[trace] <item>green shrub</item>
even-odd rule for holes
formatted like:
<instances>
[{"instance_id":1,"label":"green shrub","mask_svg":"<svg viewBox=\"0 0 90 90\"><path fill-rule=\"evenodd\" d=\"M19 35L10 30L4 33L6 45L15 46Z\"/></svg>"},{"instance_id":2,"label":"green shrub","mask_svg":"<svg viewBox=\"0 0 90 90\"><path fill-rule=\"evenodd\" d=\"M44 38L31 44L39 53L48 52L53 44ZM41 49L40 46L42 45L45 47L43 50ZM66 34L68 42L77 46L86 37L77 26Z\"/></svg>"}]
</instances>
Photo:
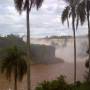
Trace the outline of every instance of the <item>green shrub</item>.
<instances>
[{"instance_id":1,"label":"green shrub","mask_svg":"<svg viewBox=\"0 0 90 90\"><path fill-rule=\"evenodd\" d=\"M56 79L57 80L48 81L44 81L37 86L35 90L70 90L69 85L66 83L65 78L65 77L61 75L61 76Z\"/></svg>"},{"instance_id":2,"label":"green shrub","mask_svg":"<svg viewBox=\"0 0 90 90\"><path fill-rule=\"evenodd\" d=\"M35 90L50 90L50 82L49 81L45 81L45 80L37 86Z\"/></svg>"}]
</instances>

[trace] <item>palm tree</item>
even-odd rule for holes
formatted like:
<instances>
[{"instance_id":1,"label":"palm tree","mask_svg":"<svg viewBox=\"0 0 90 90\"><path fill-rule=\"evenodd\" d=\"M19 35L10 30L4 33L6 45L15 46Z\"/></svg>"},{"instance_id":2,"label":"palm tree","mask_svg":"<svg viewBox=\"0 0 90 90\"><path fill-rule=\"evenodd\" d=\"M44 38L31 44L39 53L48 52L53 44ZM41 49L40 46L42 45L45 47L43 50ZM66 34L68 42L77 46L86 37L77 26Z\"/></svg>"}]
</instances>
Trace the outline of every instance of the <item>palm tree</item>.
<instances>
[{"instance_id":1,"label":"palm tree","mask_svg":"<svg viewBox=\"0 0 90 90\"><path fill-rule=\"evenodd\" d=\"M4 73L9 81L10 79L11 81L12 74L14 78L14 90L17 90L17 81L22 81L24 75L26 74L27 70L27 64L25 58L25 52L23 52L23 51L19 49L15 46L16 47L12 47L5 50L5 53L3 58L1 58L1 63L0 61L1 66L0 64L1 73Z\"/></svg>"},{"instance_id":2,"label":"palm tree","mask_svg":"<svg viewBox=\"0 0 90 90\"><path fill-rule=\"evenodd\" d=\"M30 73L30 69L31 59L30 46L30 28L29 24L30 26L29 18L29 14L31 10L32 7L35 6L36 6L37 9L39 9L42 4L43 0L14 0L16 9L18 9L16 10L20 12L18 13L22 13L23 10L26 10L26 15L27 29L27 61L28 59L27 64L28 67L27 72L27 86L28 90L30 90L31 86Z\"/></svg>"},{"instance_id":3,"label":"palm tree","mask_svg":"<svg viewBox=\"0 0 90 90\"><path fill-rule=\"evenodd\" d=\"M88 51L89 55L89 60L88 58L89 62L89 69L88 78L90 82L90 20L89 22L90 15L89 17L90 13L90 0L84 0L81 2L85 4L85 7L82 8L86 10L87 21L88 23L88 36L89 48L89 53Z\"/></svg>"},{"instance_id":4,"label":"palm tree","mask_svg":"<svg viewBox=\"0 0 90 90\"><path fill-rule=\"evenodd\" d=\"M90 0L82 0L82 2L78 5L80 6L81 3L82 7L82 8L79 7L80 9L85 11L85 14L83 14L79 11L77 12L81 13L81 14L84 19L85 15L87 17L88 27L88 36L89 48L88 52L89 56L89 60L88 58L89 62L88 61L89 65L89 71L88 76L89 78L88 79L90 80L90 20L89 22L90 15L89 17L90 13Z\"/></svg>"},{"instance_id":5,"label":"palm tree","mask_svg":"<svg viewBox=\"0 0 90 90\"><path fill-rule=\"evenodd\" d=\"M90 1L88 0L86 0L86 8L87 16L88 28L88 36L89 48L89 71L88 76L89 78L88 78L90 82L90 24L89 18L90 12Z\"/></svg>"},{"instance_id":6,"label":"palm tree","mask_svg":"<svg viewBox=\"0 0 90 90\"><path fill-rule=\"evenodd\" d=\"M74 84L76 82L76 34L75 32L78 26L79 20L81 22L81 26L84 23L85 20L85 17L83 18L83 17L81 17L82 16L82 14L84 14L85 15L85 13L84 13L85 11L83 10L82 11L79 9L79 7L82 7L82 5L79 5L79 7L78 6L79 3L81 2L79 0L66 0L67 3L69 4L66 6L65 9L63 10L61 19L62 19L62 23L64 23L67 20L67 22L69 27L69 19L71 17L72 18L72 29L73 29L73 36L74 36ZM81 11L81 13L79 11ZM76 28L75 28L76 25ZM83 13L81 14L81 13ZM79 9L79 10L78 9ZM76 23L75 23L76 22Z\"/></svg>"},{"instance_id":7,"label":"palm tree","mask_svg":"<svg viewBox=\"0 0 90 90\"><path fill-rule=\"evenodd\" d=\"M85 20L87 16L88 28L88 36L89 48L88 52L89 56L88 63L89 66L88 67L89 69L88 78L90 82L90 20L89 22L90 15L89 17L90 13L90 0L82 0L81 3L79 3L77 10L78 13L77 13L79 17L82 17L82 21L81 19L82 25L85 21ZM78 17L77 21L77 23L79 19Z\"/></svg>"}]
</instances>

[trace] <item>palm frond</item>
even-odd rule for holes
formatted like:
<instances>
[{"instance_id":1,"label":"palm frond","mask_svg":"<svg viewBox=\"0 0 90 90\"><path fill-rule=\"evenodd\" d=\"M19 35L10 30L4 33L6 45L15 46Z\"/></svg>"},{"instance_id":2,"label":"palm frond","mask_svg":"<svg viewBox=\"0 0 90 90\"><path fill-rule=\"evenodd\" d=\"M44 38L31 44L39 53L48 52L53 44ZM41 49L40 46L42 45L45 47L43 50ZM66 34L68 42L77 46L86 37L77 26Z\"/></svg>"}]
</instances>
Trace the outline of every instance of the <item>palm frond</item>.
<instances>
[{"instance_id":1,"label":"palm frond","mask_svg":"<svg viewBox=\"0 0 90 90\"><path fill-rule=\"evenodd\" d=\"M78 19L80 19L81 26L82 25L83 25L85 21L86 17L85 4L84 2L83 2L79 4L76 11L77 13Z\"/></svg>"},{"instance_id":2,"label":"palm frond","mask_svg":"<svg viewBox=\"0 0 90 90\"><path fill-rule=\"evenodd\" d=\"M29 4L29 8L31 12L31 8L36 6L37 10L38 9L41 7L42 3L44 0L14 0L15 6L17 10L17 12L18 10L20 14L22 11L22 10L26 10Z\"/></svg>"},{"instance_id":3,"label":"palm frond","mask_svg":"<svg viewBox=\"0 0 90 90\"><path fill-rule=\"evenodd\" d=\"M67 16L67 23L69 29L69 20Z\"/></svg>"},{"instance_id":4,"label":"palm frond","mask_svg":"<svg viewBox=\"0 0 90 90\"><path fill-rule=\"evenodd\" d=\"M86 60L85 65L86 68L89 68L89 60Z\"/></svg>"},{"instance_id":5,"label":"palm frond","mask_svg":"<svg viewBox=\"0 0 90 90\"><path fill-rule=\"evenodd\" d=\"M17 12L18 10L20 14L22 12L23 0L14 0L15 6L17 10Z\"/></svg>"},{"instance_id":6,"label":"palm frond","mask_svg":"<svg viewBox=\"0 0 90 90\"><path fill-rule=\"evenodd\" d=\"M28 5L30 4L31 6L32 0L28 1L30 0L25 0L23 10L26 10ZM33 1L34 1L35 0L33 0Z\"/></svg>"},{"instance_id":7,"label":"palm frond","mask_svg":"<svg viewBox=\"0 0 90 90\"><path fill-rule=\"evenodd\" d=\"M36 6L38 10L41 6L42 4L42 3L44 0L36 0Z\"/></svg>"},{"instance_id":8,"label":"palm frond","mask_svg":"<svg viewBox=\"0 0 90 90\"><path fill-rule=\"evenodd\" d=\"M68 5L63 11L61 17L62 23L63 23L68 19L69 15L70 7Z\"/></svg>"},{"instance_id":9,"label":"palm frond","mask_svg":"<svg viewBox=\"0 0 90 90\"><path fill-rule=\"evenodd\" d=\"M5 74L7 79L10 81L12 72L12 69L13 65L11 63L10 59L6 58L2 60L1 59L1 63L0 61L1 65L0 67L1 71L0 69L1 73Z\"/></svg>"},{"instance_id":10,"label":"palm frond","mask_svg":"<svg viewBox=\"0 0 90 90\"><path fill-rule=\"evenodd\" d=\"M12 79L11 78L11 75L17 74L17 78L18 80L22 80L24 75L25 73L26 75L27 69L27 65L25 57L25 54L26 56L25 52L24 52L17 47L15 46L7 49L6 50L7 54L6 54L5 58L4 56L3 58L0 62L1 66L0 64L1 73L5 74L8 80ZM18 72L16 72L17 69Z\"/></svg>"},{"instance_id":11,"label":"palm frond","mask_svg":"<svg viewBox=\"0 0 90 90\"><path fill-rule=\"evenodd\" d=\"M87 0L87 11L90 11L90 0Z\"/></svg>"},{"instance_id":12,"label":"palm frond","mask_svg":"<svg viewBox=\"0 0 90 90\"><path fill-rule=\"evenodd\" d=\"M24 75L26 74L27 70L27 64L25 60L26 59L21 58L23 59L19 59L19 61L17 65L17 77L19 81L22 81Z\"/></svg>"},{"instance_id":13,"label":"palm frond","mask_svg":"<svg viewBox=\"0 0 90 90\"><path fill-rule=\"evenodd\" d=\"M78 4L80 4L78 3L82 0L64 0L71 6L76 6Z\"/></svg>"},{"instance_id":14,"label":"palm frond","mask_svg":"<svg viewBox=\"0 0 90 90\"><path fill-rule=\"evenodd\" d=\"M79 23L79 16L77 14L76 25L76 30L77 30Z\"/></svg>"}]
</instances>

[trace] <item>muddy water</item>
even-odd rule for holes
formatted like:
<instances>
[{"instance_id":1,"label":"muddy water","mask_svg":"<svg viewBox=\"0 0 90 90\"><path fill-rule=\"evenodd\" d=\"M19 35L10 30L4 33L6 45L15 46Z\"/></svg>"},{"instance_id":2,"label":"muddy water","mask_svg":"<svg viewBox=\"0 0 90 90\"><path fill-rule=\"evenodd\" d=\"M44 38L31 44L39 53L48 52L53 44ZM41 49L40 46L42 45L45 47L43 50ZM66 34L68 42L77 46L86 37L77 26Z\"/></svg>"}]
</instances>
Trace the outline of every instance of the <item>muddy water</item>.
<instances>
[{"instance_id":1,"label":"muddy water","mask_svg":"<svg viewBox=\"0 0 90 90\"><path fill-rule=\"evenodd\" d=\"M69 83L73 82L73 63L64 63L66 62L62 63L55 64L43 65L45 64L41 65L43 64L33 65L31 67L31 77L32 81L31 79L32 83L32 89L34 89L37 84L44 80L50 80L55 79L59 76L61 75L65 75L66 77L66 81L71 82ZM8 82L5 78L6 77L0 76L0 90L9 90L9 86L11 88L13 88L13 84L14 84L12 79L11 83ZM78 62L80 63L77 63L77 80L82 80L80 81L84 80L84 76L85 72L84 62L82 63ZM18 90L26 90L27 85L25 84L27 84L26 80L27 80L25 76L24 79L22 82L23 83L18 84L18 88L21 88Z\"/></svg>"},{"instance_id":2,"label":"muddy water","mask_svg":"<svg viewBox=\"0 0 90 90\"><path fill-rule=\"evenodd\" d=\"M74 82L73 81L74 63L73 65L73 41L71 40L67 45L62 47L60 46L55 46L56 50L55 53L56 57L61 58L65 61L64 62L52 64L42 64L32 65L31 68L31 77L32 89L34 89L36 85L44 80L50 80L55 79L59 76L61 75L65 75L66 77L66 81L70 83ZM85 50L82 48L86 48L84 47L80 47L82 46L78 44L80 43L77 43L77 80L83 81L84 79L84 77L86 69L84 65L85 63L86 57L87 59L86 55L86 49ZM0 76L0 90L9 90L9 86L11 88L13 88L13 79L10 84L8 81L7 82L4 76ZM18 83L18 89L21 90L26 90L27 86L26 76L25 76L23 81L21 82L23 83Z\"/></svg>"},{"instance_id":3,"label":"muddy water","mask_svg":"<svg viewBox=\"0 0 90 90\"><path fill-rule=\"evenodd\" d=\"M57 63L59 64L45 65L33 65L32 68L32 87L36 86L37 84L38 83L44 80L50 80L55 79L59 76L61 75L65 75L66 77L66 81L70 82L69 83L73 82L73 63ZM78 62L77 65L77 80L83 81L84 79L85 70L86 70L84 66L84 62L82 63Z\"/></svg>"},{"instance_id":4,"label":"muddy water","mask_svg":"<svg viewBox=\"0 0 90 90\"><path fill-rule=\"evenodd\" d=\"M65 40L65 43L61 44L62 40L61 42L57 40L55 40L53 41L55 45L54 45L56 49L55 54L55 56L64 60L64 62L62 63L53 64L45 65L32 65L32 87L36 86L38 83L44 80L50 80L55 79L59 76L61 75L65 75L66 77L66 81L70 83L74 82L73 81L74 66L73 61L74 63L74 54L73 43L73 39L71 39L67 41L67 44ZM87 47L88 47L87 44L87 39L85 38L78 38L77 41L77 80L83 81L84 79L85 72L86 70L85 66L85 62L88 57L86 53ZM48 41L46 43L45 39L43 42L48 45L51 45L52 42ZM42 42L43 41L39 42L42 43ZM58 44L55 44L56 43Z\"/></svg>"}]
</instances>

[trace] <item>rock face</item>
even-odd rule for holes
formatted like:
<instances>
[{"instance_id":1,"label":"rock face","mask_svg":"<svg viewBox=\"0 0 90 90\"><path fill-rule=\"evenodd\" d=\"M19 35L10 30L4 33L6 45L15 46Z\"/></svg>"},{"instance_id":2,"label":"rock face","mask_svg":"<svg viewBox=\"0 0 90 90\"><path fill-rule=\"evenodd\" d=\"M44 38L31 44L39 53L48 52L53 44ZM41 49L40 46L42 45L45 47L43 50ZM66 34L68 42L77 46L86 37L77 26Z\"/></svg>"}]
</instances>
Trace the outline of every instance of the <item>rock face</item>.
<instances>
[{"instance_id":1,"label":"rock face","mask_svg":"<svg viewBox=\"0 0 90 90\"><path fill-rule=\"evenodd\" d=\"M48 64L55 63L59 61L59 59L56 59L55 56L55 47L51 46L47 45L49 46L45 45L35 44L31 44L31 49L32 59L32 63L35 64ZM8 37L0 37L0 49L6 48L14 46L19 46L17 47L21 48L26 51L26 44L22 39L22 38L17 37L19 36L10 35L6 36ZM1 53L0 56L2 53L1 51Z\"/></svg>"},{"instance_id":2,"label":"rock face","mask_svg":"<svg viewBox=\"0 0 90 90\"><path fill-rule=\"evenodd\" d=\"M32 44L31 46L31 50L32 54L33 63L36 63L43 64L41 63L46 64L53 63L55 59L55 48L53 46L49 46L36 44Z\"/></svg>"}]
</instances>

